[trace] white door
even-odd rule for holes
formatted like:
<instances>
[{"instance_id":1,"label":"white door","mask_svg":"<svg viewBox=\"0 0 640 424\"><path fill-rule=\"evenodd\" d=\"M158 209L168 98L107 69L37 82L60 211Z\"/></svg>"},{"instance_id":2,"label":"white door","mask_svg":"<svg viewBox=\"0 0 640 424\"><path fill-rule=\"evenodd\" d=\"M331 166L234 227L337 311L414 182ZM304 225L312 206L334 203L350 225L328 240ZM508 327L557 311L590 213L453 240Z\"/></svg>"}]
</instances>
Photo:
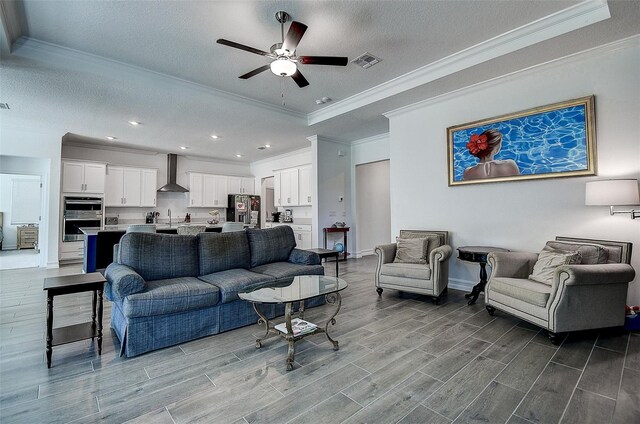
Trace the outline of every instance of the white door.
<instances>
[{"instance_id":1,"label":"white door","mask_svg":"<svg viewBox=\"0 0 640 424\"><path fill-rule=\"evenodd\" d=\"M282 173L280 172L275 172L274 175L274 206L276 207L281 206L283 205L282 198L281 182L282 178Z\"/></svg>"},{"instance_id":2,"label":"white door","mask_svg":"<svg viewBox=\"0 0 640 424\"><path fill-rule=\"evenodd\" d=\"M124 187L123 191L124 195L124 206L129 206L134 207L140 206L141 194L141 173L140 169L134 168L124 168Z\"/></svg>"},{"instance_id":3,"label":"white door","mask_svg":"<svg viewBox=\"0 0 640 424\"><path fill-rule=\"evenodd\" d=\"M298 168L289 171L290 189L290 193L289 198L288 205L294 206L299 205L299 195L298 188L299 190L298 173Z\"/></svg>"},{"instance_id":4,"label":"white door","mask_svg":"<svg viewBox=\"0 0 640 424\"><path fill-rule=\"evenodd\" d=\"M255 179L253 178L242 178L242 192L243 194L254 195L256 194L255 187ZM230 191L230 194L234 193Z\"/></svg>"},{"instance_id":5,"label":"white door","mask_svg":"<svg viewBox=\"0 0 640 424\"><path fill-rule=\"evenodd\" d=\"M105 192L105 182L106 166L103 164L91 164L89 163L84 165L84 192L90 193L101 194Z\"/></svg>"},{"instance_id":6,"label":"white door","mask_svg":"<svg viewBox=\"0 0 640 424\"><path fill-rule=\"evenodd\" d=\"M84 164L80 163L72 162L63 162L63 173L62 192L82 192L84 188Z\"/></svg>"},{"instance_id":7,"label":"white door","mask_svg":"<svg viewBox=\"0 0 640 424\"><path fill-rule=\"evenodd\" d=\"M105 180L105 207L118 207L124 205L123 183L124 173L124 169L121 167L108 166L107 169L107 174Z\"/></svg>"},{"instance_id":8,"label":"white door","mask_svg":"<svg viewBox=\"0 0 640 424\"><path fill-rule=\"evenodd\" d=\"M228 206L228 196L229 192L228 187L228 178L225 176L215 176L216 198L216 202L215 206L227 208Z\"/></svg>"},{"instance_id":9,"label":"white door","mask_svg":"<svg viewBox=\"0 0 640 424\"><path fill-rule=\"evenodd\" d=\"M156 206L157 186L157 170L153 169L141 169L141 195L140 206L150 206L152 207Z\"/></svg>"},{"instance_id":10,"label":"white door","mask_svg":"<svg viewBox=\"0 0 640 424\"><path fill-rule=\"evenodd\" d=\"M299 168L299 173L298 177L299 185L299 205L312 205L311 190L311 165Z\"/></svg>"},{"instance_id":11,"label":"white door","mask_svg":"<svg viewBox=\"0 0 640 424\"><path fill-rule=\"evenodd\" d=\"M204 184L203 179L204 175L192 173L193 174L189 174L189 206L203 206L203 192Z\"/></svg>"},{"instance_id":12,"label":"white door","mask_svg":"<svg viewBox=\"0 0 640 424\"><path fill-rule=\"evenodd\" d=\"M229 176L228 179L228 192L231 194L241 194L243 193L242 188L242 178L240 177Z\"/></svg>"},{"instance_id":13,"label":"white door","mask_svg":"<svg viewBox=\"0 0 640 424\"><path fill-rule=\"evenodd\" d=\"M291 170L282 170L281 173L280 189L281 193L280 192L281 198L281 206L291 206Z\"/></svg>"},{"instance_id":14,"label":"white door","mask_svg":"<svg viewBox=\"0 0 640 424\"><path fill-rule=\"evenodd\" d=\"M218 206L217 202L216 189L216 177L213 175L209 175L205 174L203 177L203 195L202 206L209 207Z\"/></svg>"}]
</instances>

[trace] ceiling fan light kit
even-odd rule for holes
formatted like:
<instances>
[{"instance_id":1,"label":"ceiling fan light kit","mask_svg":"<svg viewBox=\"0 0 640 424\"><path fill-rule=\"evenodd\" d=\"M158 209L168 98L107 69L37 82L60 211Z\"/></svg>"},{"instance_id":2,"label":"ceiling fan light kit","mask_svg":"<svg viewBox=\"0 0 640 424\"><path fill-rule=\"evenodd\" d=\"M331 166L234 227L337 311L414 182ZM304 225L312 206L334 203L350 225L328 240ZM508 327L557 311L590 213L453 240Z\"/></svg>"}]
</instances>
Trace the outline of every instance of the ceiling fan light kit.
<instances>
[{"instance_id":1,"label":"ceiling fan light kit","mask_svg":"<svg viewBox=\"0 0 640 424\"><path fill-rule=\"evenodd\" d=\"M299 43L307 29L306 25L296 21L292 22L286 35L284 33L284 24L290 20L290 15L284 11L280 11L275 14L276 20L281 24L281 30L282 42L273 44L268 52L224 39L218 39L216 43L220 44L270 58L272 60L269 65L264 65L240 76L241 79L248 79L269 69L276 75L282 77L291 77L301 89L310 84L299 70L297 64L314 65L345 66L348 64L348 57L322 56L295 56L296 49Z\"/></svg>"}]
</instances>

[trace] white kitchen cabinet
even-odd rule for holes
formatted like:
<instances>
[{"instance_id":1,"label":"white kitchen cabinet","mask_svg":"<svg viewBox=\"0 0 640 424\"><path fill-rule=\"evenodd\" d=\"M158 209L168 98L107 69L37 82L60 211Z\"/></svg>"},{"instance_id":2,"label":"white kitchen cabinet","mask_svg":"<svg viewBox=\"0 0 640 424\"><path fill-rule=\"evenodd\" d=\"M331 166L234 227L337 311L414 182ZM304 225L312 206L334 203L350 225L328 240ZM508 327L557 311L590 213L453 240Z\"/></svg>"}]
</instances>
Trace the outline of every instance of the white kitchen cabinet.
<instances>
[{"instance_id":1,"label":"white kitchen cabinet","mask_svg":"<svg viewBox=\"0 0 640 424\"><path fill-rule=\"evenodd\" d=\"M105 184L106 164L90 163L70 161L63 161L62 184L62 191L68 193L105 194Z\"/></svg>"},{"instance_id":2,"label":"white kitchen cabinet","mask_svg":"<svg viewBox=\"0 0 640 424\"><path fill-rule=\"evenodd\" d=\"M299 205L312 205L311 184L311 165L307 165L299 168L298 173Z\"/></svg>"},{"instance_id":3,"label":"white kitchen cabinet","mask_svg":"<svg viewBox=\"0 0 640 424\"><path fill-rule=\"evenodd\" d=\"M231 194L242 194L242 179L241 177L229 176L228 179L228 192Z\"/></svg>"},{"instance_id":4,"label":"white kitchen cabinet","mask_svg":"<svg viewBox=\"0 0 640 424\"><path fill-rule=\"evenodd\" d=\"M281 176L282 176L280 171L275 171L274 174L274 206L279 207L279 206L283 206L282 198L281 185Z\"/></svg>"},{"instance_id":5,"label":"white kitchen cabinet","mask_svg":"<svg viewBox=\"0 0 640 424\"><path fill-rule=\"evenodd\" d=\"M252 177L242 177L242 179L241 194L254 195L256 194L255 187L255 179ZM232 194L231 191L230 194Z\"/></svg>"},{"instance_id":6,"label":"white kitchen cabinet","mask_svg":"<svg viewBox=\"0 0 640 424\"><path fill-rule=\"evenodd\" d=\"M105 190L105 206L110 207L138 207L155 206L156 200L156 190L157 170L126 167L108 166L107 171Z\"/></svg>"},{"instance_id":7,"label":"white kitchen cabinet","mask_svg":"<svg viewBox=\"0 0 640 424\"><path fill-rule=\"evenodd\" d=\"M228 176L228 194L240 194L255 195L255 179L251 177L244 177Z\"/></svg>"},{"instance_id":8,"label":"white kitchen cabinet","mask_svg":"<svg viewBox=\"0 0 640 424\"><path fill-rule=\"evenodd\" d=\"M140 206L145 207L155 207L157 198L157 169L141 169L141 193Z\"/></svg>"},{"instance_id":9,"label":"white kitchen cabinet","mask_svg":"<svg viewBox=\"0 0 640 424\"><path fill-rule=\"evenodd\" d=\"M298 190L298 167L293 169L280 170L280 192L281 206L297 206L299 197ZM275 186L275 179L274 181L274 188Z\"/></svg>"},{"instance_id":10,"label":"white kitchen cabinet","mask_svg":"<svg viewBox=\"0 0 640 424\"><path fill-rule=\"evenodd\" d=\"M189 207L219 207L224 208L228 207L228 176L194 173L190 173L189 199Z\"/></svg>"},{"instance_id":11,"label":"white kitchen cabinet","mask_svg":"<svg viewBox=\"0 0 640 424\"><path fill-rule=\"evenodd\" d=\"M59 254L59 260L73 260L82 259L84 256L84 241L77 241L75 242L64 242L60 243Z\"/></svg>"},{"instance_id":12,"label":"white kitchen cabinet","mask_svg":"<svg viewBox=\"0 0 640 424\"><path fill-rule=\"evenodd\" d=\"M296 247L299 249L312 249L312 244L311 225L289 225L292 227L296 241Z\"/></svg>"}]
</instances>

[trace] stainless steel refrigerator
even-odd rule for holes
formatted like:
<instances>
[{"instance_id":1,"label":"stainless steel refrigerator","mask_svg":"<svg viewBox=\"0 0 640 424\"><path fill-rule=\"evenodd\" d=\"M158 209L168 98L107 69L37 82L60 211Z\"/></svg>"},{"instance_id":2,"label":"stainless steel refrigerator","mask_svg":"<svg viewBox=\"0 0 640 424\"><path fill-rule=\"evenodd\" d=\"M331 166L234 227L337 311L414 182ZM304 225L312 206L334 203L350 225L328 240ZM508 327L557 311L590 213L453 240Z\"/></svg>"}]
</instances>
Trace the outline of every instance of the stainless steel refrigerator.
<instances>
[{"instance_id":1,"label":"stainless steel refrigerator","mask_svg":"<svg viewBox=\"0 0 640 424\"><path fill-rule=\"evenodd\" d=\"M260 196L254 195L230 194L228 200L227 216L226 219L229 222L240 222L260 229Z\"/></svg>"}]
</instances>

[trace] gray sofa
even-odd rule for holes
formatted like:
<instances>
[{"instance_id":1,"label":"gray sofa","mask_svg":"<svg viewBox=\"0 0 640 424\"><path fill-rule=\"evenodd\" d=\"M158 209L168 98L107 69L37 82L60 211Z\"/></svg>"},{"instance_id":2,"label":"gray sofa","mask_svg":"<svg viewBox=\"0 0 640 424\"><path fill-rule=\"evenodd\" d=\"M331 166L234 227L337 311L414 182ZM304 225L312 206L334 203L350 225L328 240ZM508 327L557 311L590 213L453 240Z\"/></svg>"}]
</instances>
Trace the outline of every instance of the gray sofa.
<instances>
[{"instance_id":1,"label":"gray sofa","mask_svg":"<svg viewBox=\"0 0 640 424\"><path fill-rule=\"evenodd\" d=\"M270 229L250 229L240 232L216 233L201 233L197 235L179 235L144 233L127 233L120 240L118 262L110 264L105 271L105 295L112 303L111 325L121 342L121 353L128 357L251 324L255 324L258 318L250 303L240 300L237 293L243 289L265 285L280 279L300 275L324 275L324 269L317 254L295 248L296 244L292 229L288 225ZM267 317L272 318L283 313L283 305L264 305ZM304 306L311 307L324 303L324 297L309 300Z\"/></svg>"}]
</instances>

